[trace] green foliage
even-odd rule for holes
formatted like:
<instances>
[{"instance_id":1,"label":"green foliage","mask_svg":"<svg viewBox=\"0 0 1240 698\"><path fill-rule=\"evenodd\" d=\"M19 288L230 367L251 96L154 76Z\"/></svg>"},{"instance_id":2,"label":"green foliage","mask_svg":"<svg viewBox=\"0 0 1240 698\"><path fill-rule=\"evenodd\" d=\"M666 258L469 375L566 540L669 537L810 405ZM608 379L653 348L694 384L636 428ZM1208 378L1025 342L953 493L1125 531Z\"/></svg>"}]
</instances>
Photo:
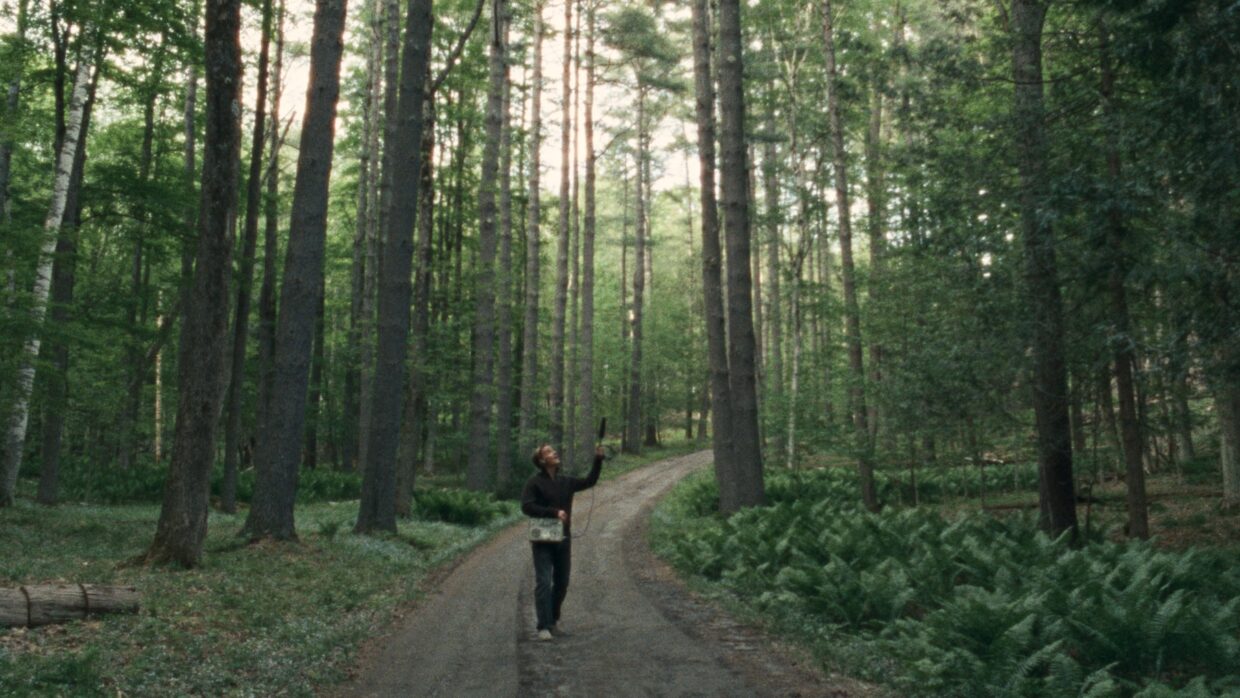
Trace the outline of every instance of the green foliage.
<instances>
[{"instance_id":1,"label":"green foliage","mask_svg":"<svg viewBox=\"0 0 1240 698\"><path fill-rule=\"evenodd\" d=\"M477 492L460 489L415 490L413 511L417 518L428 521L438 521L469 526L484 525L494 520L512 515L517 509L512 502L497 500L491 493Z\"/></svg>"},{"instance_id":2,"label":"green foliage","mask_svg":"<svg viewBox=\"0 0 1240 698\"><path fill-rule=\"evenodd\" d=\"M187 695L312 695L326 685L345 679L358 645L392 620L397 605L413 598L426 572L467 551L513 520L512 515L495 518L487 526L467 527L420 521L401 521L398 536L379 538L348 534L357 507L351 503L302 505L297 514L300 545L239 545L235 535L242 519L212 512L202 567L181 571L122 565L149 544L159 512L157 506L91 506L68 504L49 509L24 502L0 512L0 586L65 580L137 586L143 597L139 614L18 631L21 640L0 643L0 696Z\"/></svg>"},{"instance_id":3,"label":"green foliage","mask_svg":"<svg viewBox=\"0 0 1240 698\"><path fill-rule=\"evenodd\" d=\"M876 515L842 503L855 501L856 485L839 471L799 472L768 475L769 507L744 510L723 521L709 507L715 496L713 480L699 479L682 486L656 514L653 532L656 548L682 570L716 584L807 639L868 648L892 663L854 669L890 682L909 694L1013 696L1119 695L1161 682L1182 688L1190 680L1209 696L1240 684L1240 571L1220 553L1161 551L1147 543L1092 541L1077 550L1040 532L1031 517L1020 515L998 519L979 513L950 518L924 509L889 510Z\"/></svg>"},{"instance_id":4,"label":"green foliage","mask_svg":"<svg viewBox=\"0 0 1240 698\"><path fill-rule=\"evenodd\" d=\"M62 472L62 495L65 500L107 504L160 502L167 473L167 466L144 462L125 470L77 461L65 462ZM297 499L299 503L354 500L359 498L361 489L361 474L320 468L303 471L299 476ZM256 477L254 469L246 469L239 474L237 485L237 497L239 502L249 502L253 494ZM213 496L218 496L221 490L223 478L222 470L218 468L212 474L211 485Z\"/></svg>"}]
</instances>

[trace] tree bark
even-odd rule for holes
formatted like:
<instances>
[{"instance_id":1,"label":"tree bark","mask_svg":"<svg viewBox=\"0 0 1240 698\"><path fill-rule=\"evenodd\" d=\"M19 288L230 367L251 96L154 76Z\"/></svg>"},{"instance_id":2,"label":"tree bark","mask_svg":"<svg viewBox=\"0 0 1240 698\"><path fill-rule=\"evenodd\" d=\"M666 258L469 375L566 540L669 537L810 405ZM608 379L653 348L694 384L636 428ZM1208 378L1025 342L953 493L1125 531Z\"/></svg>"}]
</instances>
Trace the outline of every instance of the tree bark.
<instances>
[{"instance_id":1,"label":"tree bark","mask_svg":"<svg viewBox=\"0 0 1240 698\"><path fill-rule=\"evenodd\" d=\"M502 20L506 12L506 0L493 0L490 37L489 78L485 117L486 140L484 144L478 195L479 217L479 249L474 281L475 304L472 334L473 356L473 376L470 406L470 431L466 477L466 487L476 491L485 491L493 485L491 442L490 436L492 415L495 400L494 371L495 308L496 298L495 272L498 235L498 217L497 196L501 139L503 134L505 102L504 97L506 53Z\"/></svg>"},{"instance_id":2,"label":"tree bark","mask_svg":"<svg viewBox=\"0 0 1240 698\"><path fill-rule=\"evenodd\" d=\"M512 247L513 219L511 186L512 176L511 78L508 62L505 61L503 73L503 100L500 148L501 153L500 174L500 224L498 272L496 276L497 286L497 304L496 323L498 334L497 365L496 458L496 489L500 492L506 491L512 479L513 409L513 381L512 310L515 302L512 275ZM512 13L505 2L503 17L504 45L508 44Z\"/></svg>"},{"instance_id":3,"label":"tree bark","mask_svg":"<svg viewBox=\"0 0 1240 698\"><path fill-rule=\"evenodd\" d=\"M14 505L17 480L23 458L30 400L41 343L42 328L50 294L52 269L65 211L72 171L77 152L91 75L91 61L84 56L77 69L65 134L57 159L51 202L44 226L44 233L31 300L31 322L33 329L24 342L14 382L14 391L8 417L5 459L0 477L0 507Z\"/></svg>"},{"instance_id":4,"label":"tree bark","mask_svg":"<svg viewBox=\"0 0 1240 698\"><path fill-rule=\"evenodd\" d=\"M275 89L271 90L271 106L270 169L273 175L268 179L264 207L264 242L263 277L258 300L258 330L257 334L259 375L256 415L257 434L265 434L275 376L275 336L277 320L276 282L279 250L279 153L282 143L279 133L280 104L283 86L280 82L283 63L285 1L281 0L277 10L275 33L275 56L272 66L272 74L276 79Z\"/></svg>"},{"instance_id":5,"label":"tree bark","mask_svg":"<svg viewBox=\"0 0 1240 698\"><path fill-rule=\"evenodd\" d=\"M307 395L317 308L322 288L327 203L333 152L346 0L317 0L310 57L312 78L308 87L291 213L289 240L281 283L280 310L276 325L273 384L267 421L257 448L257 477L250 511L241 534L252 540L269 537L279 540L297 539L293 512L306 416Z\"/></svg>"},{"instance_id":6,"label":"tree bark","mask_svg":"<svg viewBox=\"0 0 1240 698\"><path fill-rule=\"evenodd\" d=\"M392 149L392 182L409 183L402 197L393 197L391 209L384 221L384 241L379 283L378 314L379 320L374 395L362 494L355 531L364 533L381 530L395 532L395 471L409 335L413 239L420 172L426 72L429 60L432 20L430 0L409 0L401 65L398 107L395 116L395 139L384 146Z\"/></svg>"},{"instance_id":7,"label":"tree bark","mask_svg":"<svg viewBox=\"0 0 1240 698\"><path fill-rule=\"evenodd\" d=\"M91 82L82 115L81 136L74 160L64 215L58 237L52 271L49 314L52 323L63 332L70 321L74 293L78 231L81 226L82 203L81 196L87 150L86 145L101 70L96 66ZM47 375L42 431L40 478L37 496L37 502L47 505L57 504L59 497L59 473L60 457L69 392L68 374L70 363L69 344L59 332L49 336L47 351L51 372Z\"/></svg>"},{"instance_id":8,"label":"tree bark","mask_svg":"<svg viewBox=\"0 0 1240 698\"><path fill-rule=\"evenodd\" d=\"M851 210L849 192L847 155L844 144L835 50L834 19L831 0L823 0L824 23L823 27L828 91L828 115L835 179L836 207L839 223L841 270L844 300L846 343L849 361L850 377L848 394L855 435L863 504L872 512L879 508L873 475L872 448L868 420L859 307L852 247Z\"/></svg>"},{"instance_id":9,"label":"tree bark","mask_svg":"<svg viewBox=\"0 0 1240 698\"><path fill-rule=\"evenodd\" d=\"M596 169L594 145L593 116L596 63L595 45L596 35L596 2L588 0L586 26L586 79L584 105L585 172L584 217L581 243L580 312L578 384L579 461L592 455L595 441L594 420L594 310L596 210Z\"/></svg>"},{"instance_id":10,"label":"tree bark","mask_svg":"<svg viewBox=\"0 0 1240 698\"><path fill-rule=\"evenodd\" d=\"M348 363L345 373L345 417L344 462L346 470L355 470L357 457L360 449L359 435L364 433L361 414L364 398L359 396L363 382L360 366L364 356L369 356L369 336L363 342L363 333L369 326L368 318L364 313L365 284L368 242L372 229L373 169L381 169L377 154L378 139L373 135L379 128L380 63L382 59L381 17L376 0L370 0L365 7L369 20L369 26L364 98L361 111L362 121L356 212L353 237L350 282L350 306L348 340Z\"/></svg>"},{"instance_id":11,"label":"tree bark","mask_svg":"<svg viewBox=\"0 0 1240 698\"><path fill-rule=\"evenodd\" d=\"M1074 539L1077 530L1063 340L1062 300L1058 283L1053 232L1046 210L1049 196L1049 182L1046 170L1046 142L1044 122L1042 59L1041 55L1042 33L1048 2L1041 0L1013 0L1010 14L1013 37L1014 114L1016 149L1018 161L1020 218L1026 258L1026 280L1029 305L1033 310L1033 400L1038 438L1041 526L1053 535L1069 531Z\"/></svg>"},{"instance_id":12,"label":"tree bark","mask_svg":"<svg viewBox=\"0 0 1240 698\"><path fill-rule=\"evenodd\" d=\"M240 112L242 57L239 40L241 3L237 0L208 0L206 4L206 124L196 259L190 295L186 298L180 345L194 349L180 354L178 362L178 405L171 461L155 537L144 558L149 562L195 567L200 561L207 527L210 470L214 459L217 428L225 385L229 295L233 241L232 224L235 216L241 135Z\"/></svg>"},{"instance_id":13,"label":"tree bark","mask_svg":"<svg viewBox=\"0 0 1240 698\"><path fill-rule=\"evenodd\" d=\"M883 98L882 85L876 82L872 90L869 121L865 141L866 176L868 212L867 217L870 259L870 275L867 290L868 305L872 312L877 314L881 295L881 285L884 281L886 248L885 217L886 197L882 151ZM868 349L869 357L869 379L876 391L883 378L882 366L883 356L883 346L875 337L875 333L871 333ZM879 404L877 399L870 399L868 403L868 423L870 444L875 444L880 426Z\"/></svg>"},{"instance_id":14,"label":"tree bark","mask_svg":"<svg viewBox=\"0 0 1240 698\"><path fill-rule=\"evenodd\" d=\"M1231 511L1240 506L1240 385L1233 380L1223 382L1215 388L1215 405L1220 436L1220 461L1223 477L1223 506Z\"/></svg>"},{"instance_id":15,"label":"tree bark","mask_svg":"<svg viewBox=\"0 0 1240 698\"><path fill-rule=\"evenodd\" d=\"M642 84L639 76L636 111L637 127L635 225L632 307L630 311L630 333L631 337L627 424L625 444L629 453L640 453L641 449L643 318L646 269L645 257L646 210L646 200L643 163L646 156L646 87Z\"/></svg>"},{"instance_id":16,"label":"tree bark","mask_svg":"<svg viewBox=\"0 0 1240 698\"><path fill-rule=\"evenodd\" d=\"M1107 206L1107 242L1111 259L1108 281L1112 328L1111 336L1115 376L1119 400L1121 433L1125 464L1128 517L1127 532L1130 537L1149 539L1149 527L1141 444L1142 436L1138 420L1133 369L1136 360L1126 293L1127 262L1125 245L1127 230L1116 198L1122 185L1121 168L1114 100L1115 80L1109 48L1109 34L1103 19L1099 18L1101 84L1100 89L1106 132L1104 139L1108 183L1113 190L1105 200L1113 202Z\"/></svg>"},{"instance_id":17,"label":"tree bark","mask_svg":"<svg viewBox=\"0 0 1240 698\"><path fill-rule=\"evenodd\" d=\"M522 344L522 366L518 423L518 447L522 455L537 446L533 427L537 424L535 412L535 395L537 383L540 268L540 178L542 133L541 118L543 19L543 0L534 0L534 43L531 85L532 95L530 136L530 164L528 178L528 198L526 238L525 295Z\"/></svg>"},{"instance_id":18,"label":"tree bark","mask_svg":"<svg viewBox=\"0 0 1240 698\"><path fill-rule=\"evenodd\" d=\"M430 438L423 444L422 437L423 431L428 429L429 405L426 370L426 352L430 318L430 300L432 269L432 239L434 216L434 132L435 112L433 103L428 103L422 135L421 178L419 189L417 260L414 277L413 306L410 347L412 353L406 409L399 439L398 458L396 513L403 518L410 515L418 455L424 444L427 449L426 462L433 463Z\"/></svg>"},{"instance_id":19,"label":"tree bark","mask_svg":"<svg viewBox=\"0 0 1240 698\"><path fill-rule=\"evenodd\" d=\"M550 389L550 404L549 437L552 444L562 449L564 444L565 348L570 230L570 169L572 165L569 155L569 149L572 132L571 104L572 100L571 74L572 36L572 0L565 0L562 76L561 165L559 212L559 224L552 333Z\"/></svg>"},{"instance_id":20,"label":"tree bark","mask_svg":"<svg viewBox=\"0 0 1240 698\"><path fill-rule=\"evenodd\" d=\"M766 209L767 246L767 309L764 315L766 336L768 344L765 383L769 396L776 399L783 393L783 326L780 269L781 247L779 230L781 218L779 203L779 186L777 178L776 144L772 141L763 144L763 186Z\"/></svg>"},{"instance_id":21,"label":"tree bark","mask_svg":"<svg viewBox=\"0 0 1240 698\"><path fill-rule=\"evenodd\" d=\"M271 0L264 0L263 6L262 35L259 54L254 116L246 197L246 211L233 325L229 378L225 401L224 475L221 494L221 511L235 514L238 461L241 441L242 398L245 376L245 362L248 339L253 272L258 234L259 211L261 205L266 101L267 97L269 50L272 20Z\"/></svg>"},{"instance_id":22,"label":"tree bark","mask_svg":"<svg viewBox=\"0 0 1240 698\"><path fill-rule=\"evenodd\" d=\"M721 488L721 511L728 513L764 503L763 466L758 419L758 400L755 377L755 342L752 314L752 295L750 271L750 231L748 181L744 130L745 118L742 43L739 0L719 0L719 78L721 129L721 186L724 226L727 243L729 380L734 450L733 487Z\"/></svg>"}]
</instances>

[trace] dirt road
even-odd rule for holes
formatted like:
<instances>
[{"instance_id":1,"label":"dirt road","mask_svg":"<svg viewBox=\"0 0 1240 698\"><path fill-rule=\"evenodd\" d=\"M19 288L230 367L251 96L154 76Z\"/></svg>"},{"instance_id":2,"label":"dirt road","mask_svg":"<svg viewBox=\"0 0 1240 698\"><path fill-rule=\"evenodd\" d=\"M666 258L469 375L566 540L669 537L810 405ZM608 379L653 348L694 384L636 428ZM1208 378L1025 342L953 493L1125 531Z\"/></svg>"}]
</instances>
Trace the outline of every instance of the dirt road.
<instances>
[{"instance_id":1,"label":"dirt road","mask_svg":"<svg viewBox=\"0 0 1240 698\"><path fill-rule=\"evenodd\" d=\"M576 497L571 584L560 625L567 634L550 642L534 641L533 565L522 525L509 529L471 555L447 575L392 635L378 640L365 652L355 681L334 693L346 696L732 696L854 695L858 692L822 675L796 651L778 646L755 629L736 623L720 610L689 593L649 551L645 534L649 511L660 496L686 475L711 463L709 450L655 463L598 486L589 527L590 491Z\"/></svg>"}]
</instances>

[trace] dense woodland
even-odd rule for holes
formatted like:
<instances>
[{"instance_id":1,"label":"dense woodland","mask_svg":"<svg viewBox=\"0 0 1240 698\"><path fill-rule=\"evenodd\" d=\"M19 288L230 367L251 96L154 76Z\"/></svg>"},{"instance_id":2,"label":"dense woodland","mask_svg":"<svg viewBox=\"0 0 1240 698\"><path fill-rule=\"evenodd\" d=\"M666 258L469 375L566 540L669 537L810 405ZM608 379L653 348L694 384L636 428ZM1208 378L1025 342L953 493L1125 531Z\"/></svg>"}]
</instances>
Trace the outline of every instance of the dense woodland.
<instances>
[{"instance_id":1,"label":"dense woodland","mask_svg":"<svg viewBox=\"0 0 1240 698\"><path fill-rule=\"evenodd\" d=\"M1037 461L1040 525L1075 536L1080 493L1115 477L1124 480L1128 536L1149 537L1145 478L1207 457L1221 473L1223 507L1240 507L1240 14L1228 0L856 0L653 3L431 0L260 0L9 0L0 19L0 77L7 87L0 132L0 401L5 427L0 505L20 498L161 501L163 510L146 559L199 563L209 507L245 511L244 536L293 539L297 491L343 472L360 483L357 532L394 530L424 473L458 473L467 488L511 495L528 473L528 451L542 441L560 445L572 465L588 458L600 417L629 453L682 437L713 446L720 508L726 513L765 502L763 471L812 465L821 454L841 455L858 474L855 498L873 511L887 504L875 472L912 488L934 470ZM305 94L285 90L293 65L310 68Z\"/></svg>"}]
</instances>

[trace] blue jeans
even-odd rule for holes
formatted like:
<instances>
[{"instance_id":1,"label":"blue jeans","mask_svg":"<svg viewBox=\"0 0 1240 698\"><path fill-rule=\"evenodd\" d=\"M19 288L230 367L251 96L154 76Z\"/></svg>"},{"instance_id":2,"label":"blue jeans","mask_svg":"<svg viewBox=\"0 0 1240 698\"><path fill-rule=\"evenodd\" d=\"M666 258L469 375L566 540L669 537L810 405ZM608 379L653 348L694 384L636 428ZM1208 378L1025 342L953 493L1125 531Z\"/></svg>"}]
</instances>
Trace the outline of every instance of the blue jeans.
<instances>
[{"instance_id":1,"label":"blue jeans","mask_svg":"<svg viewBox=\"0 0 1240 698\"><path fill-rule=\"evenodd\" d=\"M562 606L568 588L571 564L571 542L566 540L560 543L532 543L535 577L535 605L538 630L549 629L559 620Z\"/></svg>"}]
</instances>

